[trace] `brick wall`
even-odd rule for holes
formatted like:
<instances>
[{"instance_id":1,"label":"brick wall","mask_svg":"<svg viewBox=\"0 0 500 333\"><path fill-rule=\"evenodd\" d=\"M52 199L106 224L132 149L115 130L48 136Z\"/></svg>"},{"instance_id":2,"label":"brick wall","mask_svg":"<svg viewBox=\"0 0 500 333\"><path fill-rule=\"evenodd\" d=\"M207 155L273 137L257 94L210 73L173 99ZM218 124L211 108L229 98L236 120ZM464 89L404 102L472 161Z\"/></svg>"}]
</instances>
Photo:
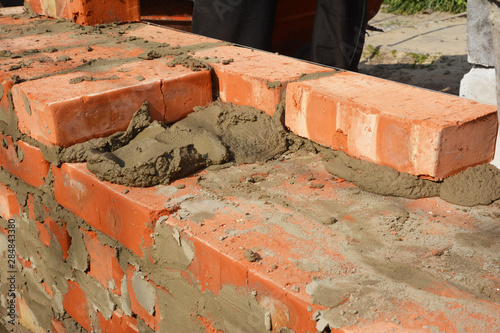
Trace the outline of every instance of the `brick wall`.
<instances>
[{"instance_id":1,"label":"brick wall","mask_svg":"<svg viewBox=\"0 0 500 333\"><path fill-rule=\"evenodd\" d=\"M335 237L324 239L329 232L323 225L309 226L307 215L285 205L271 209L292 219L300 230L314 231L307 241L298 232L273 226L271 232L259 229L262 220L269 219L269 209L255 206L252 201L226 194L223 200L197 183L205 173L184 178L172 184L146 188L132 188L101 181L81 163L60 163L48 153L47 147L67 147L124 130L140 105L148 100L152 118L169 124L186 116L196 106L207 105L216 98L241 105L250 105L272 116L280 102L285 104L284 124L294 133L355 157L391 167L399 171L438 180L493 158L497 126L496 108L463 99L348 72L342 72L273 54L232 46L216 40L142 24L89 28L68 25L64 31L58 29L62 22L38 18L0 16L0 23L6 33L0 40L0 49L10 51L0 56L0 117L2 129L0 152L0 238L2 311L7 311L5 306L10 286L3 277L4 272L15 271L16 317L20 324L32 331L173 332L281 332L287 328L299 333L321 329L320 311L329 307L313 300L305 287L314 280L350 275L359 268L339 253ZM326 189L352 187L340 181L332 185L331 176L313 163L300 168L281 162L274 167L284 174L294 170L298 183L283 183L281 190L293 194L291 202L300 197L334 200ZM295 265L310 254L335 260L340 270L334 273ZM193 216L186 219L181 213L187 201L216 208L201 223ZM426 317L430 307L413 299L396 313ZM189 68L171 63L185 54L210 62L210 68ZM8 268L8 251L9 219L15 222L16 267ZM424 319L442 329L453 327L454 319L467 315L458 310L444 320L438 309L435 317ZM496 306L478 301L473 305L488 315L484 325L497 326ZM363 322L375 328L395 326L387 323L394 311ZM246 249L274 255L256 262L245 257ZM54 17L76 16L62 2ZM433 293L456 292L452 285L442 284ZM29 2L31 6L49 9L45 3ZM303 186L316 178L320 186ZM242 173L252 167L240 166ZM474 324L475 314L468 314ZM312 171L317 177L307 178Z\"/></svg>"}]
</instances>

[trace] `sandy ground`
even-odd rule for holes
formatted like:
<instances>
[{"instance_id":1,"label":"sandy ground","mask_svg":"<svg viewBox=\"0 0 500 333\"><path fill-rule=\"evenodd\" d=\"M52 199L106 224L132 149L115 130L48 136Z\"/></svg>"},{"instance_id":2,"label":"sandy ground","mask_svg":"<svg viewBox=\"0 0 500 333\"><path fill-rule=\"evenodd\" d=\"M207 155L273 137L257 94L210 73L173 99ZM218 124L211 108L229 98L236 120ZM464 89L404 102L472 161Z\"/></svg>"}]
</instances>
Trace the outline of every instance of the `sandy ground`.
<instances>
[{"instance_id":1,"label":"sandy ground","mask_svg":"<svg viewBox=\"0 0 500 333\"><path fill-rule=\"evenodd\" d=\"M363 54L359 68L360 72L366 74L408 84L457 95L459 94L460 80L473 66L467 62L467 19L466 14L453 14L438 12L405 16L389 14L381 11L369 22L370 25L383 31L368 31Z\"/></svg>"}]
</instances>

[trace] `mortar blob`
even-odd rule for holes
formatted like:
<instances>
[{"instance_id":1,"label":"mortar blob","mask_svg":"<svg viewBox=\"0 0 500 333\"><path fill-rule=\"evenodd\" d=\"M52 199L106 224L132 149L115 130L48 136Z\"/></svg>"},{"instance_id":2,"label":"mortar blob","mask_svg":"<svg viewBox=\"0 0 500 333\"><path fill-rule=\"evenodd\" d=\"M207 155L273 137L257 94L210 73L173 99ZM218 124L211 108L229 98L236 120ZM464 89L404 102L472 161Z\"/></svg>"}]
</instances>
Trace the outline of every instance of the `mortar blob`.
<instances>
[{"instance_id":1,"label":"mortar blob","mask_svg":"<svg viewBox=\"0 0 500 333\"><path fill-rule=\"evenodd\" d=\"M145 187L161 184L167 184L173 180L187 176L205 167L233 161L237 163L248 163L263 162L279 155L287 150L286 133L283 126L264 113L251 107L219 102L215 102L207 107L198 107L186 118L166 127L156 122L150 125L124 146L113 151L100 149L90 151L87 161L87 168L101 179L124 185Z\"/></svg>"}]
</instances>

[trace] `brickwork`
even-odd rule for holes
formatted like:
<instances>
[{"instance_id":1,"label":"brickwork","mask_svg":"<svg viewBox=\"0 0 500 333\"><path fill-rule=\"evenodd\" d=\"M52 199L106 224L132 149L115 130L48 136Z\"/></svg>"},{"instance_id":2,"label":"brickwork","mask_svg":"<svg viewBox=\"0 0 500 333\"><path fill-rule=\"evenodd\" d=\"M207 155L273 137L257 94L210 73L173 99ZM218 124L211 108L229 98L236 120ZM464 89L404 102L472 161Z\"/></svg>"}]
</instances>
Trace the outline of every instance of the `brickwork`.
<instances>
[{"instance_id":1,"label":"brickwork","mask_svg":"<svg viewBox=\"0 0 500 333\"><path fill-rule=\"evenodd\" d=\"M169 124L186 116L196 106L207 105L214 99L257 107L272 116L278 105L284 101L284 120L290 131L313 141L404 172L439 179L492 159L498 122L495 107L353 73L341 72L277 55L242 48L181 32L138 24L120 33L106 30L78 42L64 34L52 42L59 49L46 55L54 61L40 61L27 51L39 47L33 36L14 36L14 27L31 23L33 19L4 17L0 21L9 27L6 38L0 38L0 50L6 45L22 58L0 56L2 127L11 129L0 135L0 270L2 303L10 287L2 273L8 271L9 218L16 223L16 316L19 324L32 331L76 332L81 331L122 332L319 332L443 331L450 332L471 331L478 327L492 333L500 326L499 295L461 288L443 261L451 248L436 248L435 242L452 234L466 242L468 233L480 231L484 246L483 250L452 253L473 268L473 277L486 291L498 287L498 275L487 267L495 260L483 255L486 248L495 246L486 235L495 228L496 207L491 207L491 219L482 224L479 215L435 198L416 200L380 197L368 209L357 187L328 173L320 156L273 160L265 172L255 172L256 165L241 165L221 170L210 169L165 185L136 189L99 180L83 163L58 163L51 160L45 148L66 147L124 130L138 107L148 100L153 119ZM52 16L82 18L60 1L51 9L43 2L29 1L34 10L52 10ZM411 258L410 279L397 277L388 263L401 257ZM389 234L395 246L390 253L369 237L370 232ZM420 247L404 245L409 236L401 226L407 221L423 240ZM187 54L206 63L174 65ZM396 205L408 214L404 222L393 216ZM444 268L417 280L431 265ZM361 243L368 247L358 258L351 254ZM236 179L232 188L217 186L227 178ZM80 66L92 54L92 62L109 66ZM154 43L159 56L149 55L148 43ZM11 68L22 60L33 60L27 67ZM0 322L5 323L6 309L0 306ZM368 228L365 223L374 217L381 218ZM388 230L379 225L388 219L392 222ZM353 238L354 231L360 231L364 238ZM65 54L72 60L56 61Z\"/></svg>"}]
</instances>

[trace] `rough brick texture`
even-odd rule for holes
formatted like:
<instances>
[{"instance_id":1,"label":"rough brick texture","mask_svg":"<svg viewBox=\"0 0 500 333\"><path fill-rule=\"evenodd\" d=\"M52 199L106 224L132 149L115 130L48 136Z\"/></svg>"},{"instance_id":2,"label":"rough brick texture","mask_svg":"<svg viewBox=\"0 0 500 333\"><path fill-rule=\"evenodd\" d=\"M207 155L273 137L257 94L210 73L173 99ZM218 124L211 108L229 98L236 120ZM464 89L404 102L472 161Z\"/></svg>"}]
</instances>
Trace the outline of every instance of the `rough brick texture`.
<instances>
[{"instance_id":1,"label":"rough brick texture","mask_svg":"<svg viewBox=\"0 0 500 333\"><path fill-rule=\"evenodd\" d=\"M64 147L98 137L106 136L127 128L132 116L139 108L143 102L148 102L152 118L168 123L180 119L192 111L193 107L210 103L212 99L210 73L206 71L194 72L181 66L171 67L167 65L169 59L159 59L144 63L133 63L120 66L111 70L91 73L92 80L87 72L79 72L20 83L12 88L14 104L19 123L20 131L47 145L57 145Z\"/></svg>"},{"instance_id":2,"label":"rough brick texture","mask_svg":"<svg viewBox=\"0 0 500 333\"><path fill-rule=\"evenodd\" d=\"M495 106L479 104L473 101L357 74L346 72L315 80L289 84L287 92L286 113L286 126L295 133L329 147L347 152L349 155L391 167L401 172L441 179L457 173L469 167L493 160L498 124L498 119Z\"/></svg>"},{"instance_id":3,"label":"rough brick texture","mask_svg":"<svg viewBox=\"0 0 500 333\"><path fill-rule=\"evenodd\" d=\"M11 137L0 135L0 139L3 143L0 147L0 166L5 170L24 181L28 184L35 187L39 187L44 184L50 167L50 165L45 159L39 149L23 141L18 141L14 144Z\"/></svg>"},{"instance_id":4,"label":"rough brick texture","mask_svg":"<svg viewBox=\"0 0 500 333\"><path fill-rule=\"evenodd\" d=\"M139 21L140 17L140 5L138 0L126 0L122 1L110 0L97 1L71 0L27 0L26 3L33 11L41 15L57 18L62 18L69 19L81 25L92 25L104 23L123 22L132 22Z\"/></svg>"},{"instance_id":5,"label":"rough brick texture","mask_svg":"<svg viewBox=\"0 0 500 333\"><path fill-rule=\"evenodd\" d=\"M78 216L82 218L89 224L110 237L119 241L136 254L141 257L146 249L152 245L151 233L158 218L168 212L164 207L167 198L160 196L154 197L158 190L147 189L131 195L124 193L127 187L100 181L91 173L87 170L84 164L63 164L61 168L53 167L53 172L55 180L53 185L55 197L60 204Z\"/></svg>"},{"instance_id":6,"label":"rough brick texture","mask_svg":"<svg viewBox=\"0 0 500 333\"><path fill-rule=\"evenodd\" d=\"M265 112L270 115L274 114L276 106L280 103L283 92L289 82L297 79L306 74L334 71L329 68L311 64L295 59L257 50L233 46L225 46L212 49L198 51L194 54L198 58L208 57L212 59L211 63L217 76L217 87L219 96L222 101L234 103L240 105L249 105Z\"/></svg>"},{"instance_id":7,"label":"rough brick texture","mask_svg":"<svg viewBox=\"0 0 500 333\"><path fill-rule=\"evenodd\" d=\"M498 206L462 208L436 198L413 200L372 195L329 173L323 157L302 151L259 164L213 167L169 184L145 188L133 188L101 181L81 163L49 164L33 141L64 146L123 130L140 104L147 99L153 118L168 123L184 117L195 106L206 105L215 98L258 108L271 115L286 92L285 123L296 133L327 146L410 173L439 178L490 159L497 125L495 109L471 101L347 72L339 73L327 68L276 55L228 45L215 40L173 30L139 24L77 29L69 33L22 34L32 25L58 25L56 21L0 16L3 31L0 46L17 54L0 58L1 106L1 129L20 129L0 135L0 272L16 271L16 312L21 330L65 332L317 332L445 331L452 333L471 331L497 332L500 326L496 241ZM213 70L168 65L174 56L184 53L212 64ZM33 2L29 4L54 16L70 14L68 2ZM9 253L11 236L7 219L16 220L16 255ZM164 52L161 59L144 60L143 52L153 49ZM11 284L5 279L0 279L3 306ZM59 49L34 54L45 43ZM88 12L73 19L95 18L99 12ZM6 309L0 305L0 321L5 327ZM84 6L110 5L107 1Z\"/></svg>"}]
</instances>

